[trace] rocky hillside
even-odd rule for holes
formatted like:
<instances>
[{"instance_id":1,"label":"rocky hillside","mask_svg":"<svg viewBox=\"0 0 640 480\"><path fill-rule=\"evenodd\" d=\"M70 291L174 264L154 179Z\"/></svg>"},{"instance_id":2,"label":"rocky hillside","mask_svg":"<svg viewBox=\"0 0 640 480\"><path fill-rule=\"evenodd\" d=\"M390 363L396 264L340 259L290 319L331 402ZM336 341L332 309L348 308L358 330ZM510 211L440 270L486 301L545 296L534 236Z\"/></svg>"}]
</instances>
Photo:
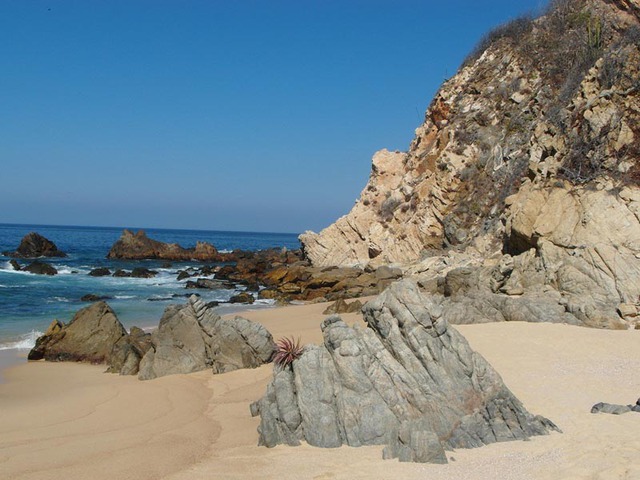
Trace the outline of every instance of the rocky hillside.
<instances>
[{"instance_id":1,"label":"rocky hillside","mask_svg":"<svg viewBox=\"0 0 640 480\"><path fill-rule=\"evenodd\" d=\"M507 265L497 285L481 284L495 294L524 296L535 286L536 294L553 289L555 303L597 325L610 325L617 315L633 317L640 290L640 28L640 0L556 0L540 19L520 18L491 31L465 61L456 75L444 83L434 98L407 152L379 151L374 157L369 181L351 212L318 234L307 232L301 236L305 253L316 266L400 264L427 283L443 278L452 268L473 266L491 269ZM616 307L627 312L614 315Z\"/></svg>"}]
</instances>

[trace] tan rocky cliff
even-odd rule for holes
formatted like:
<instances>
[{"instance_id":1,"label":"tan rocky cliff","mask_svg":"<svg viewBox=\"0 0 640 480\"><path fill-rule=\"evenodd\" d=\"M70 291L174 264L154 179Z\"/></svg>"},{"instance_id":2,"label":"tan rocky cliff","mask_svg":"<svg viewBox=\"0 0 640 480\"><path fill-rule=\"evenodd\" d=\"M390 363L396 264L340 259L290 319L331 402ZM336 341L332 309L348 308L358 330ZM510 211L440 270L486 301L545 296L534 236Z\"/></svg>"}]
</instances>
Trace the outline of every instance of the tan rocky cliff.
<instances>
[{"instance_id":1,"label":"tan rocky cliff","mask_svg":"<svg viewBox=\"0 0 640 480\"><path fill-rule=\"evenodd\" d=\"M305 253L315 266L402 264L408 272L422 278L426 285L459 266L496 267L505 255L512 259L517 277L530 269L541 272L530 284L513 286L521 280L511 278L510 292L526 296L536 283L536 293L549 289L558 294L557 303L595 326L612 326L616 307L632 315L640 293L640 70L640 2L636 0L561 0L553 2L546 14L538 19L517 19L489 33L454 76L440 87L406 153L382 151L375 154L369 181L351 212L318 234L309 231L300 236Z\"/></svg>"}]
</instances>

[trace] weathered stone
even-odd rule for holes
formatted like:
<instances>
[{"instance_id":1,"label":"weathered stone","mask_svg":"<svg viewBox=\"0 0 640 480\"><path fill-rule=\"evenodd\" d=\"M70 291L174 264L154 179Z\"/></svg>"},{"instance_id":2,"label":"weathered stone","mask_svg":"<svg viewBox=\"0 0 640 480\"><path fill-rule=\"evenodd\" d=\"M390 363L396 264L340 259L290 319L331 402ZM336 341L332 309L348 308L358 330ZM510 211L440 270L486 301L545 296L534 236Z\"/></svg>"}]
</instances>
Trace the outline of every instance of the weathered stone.
<instances>
[{"instance_id":1,"label":"weathered stone","mask_svg":"<svg viewBox=\"0 0 640 480\"><path fill-rule=\"evenodd\" d=\"M108 300L112 298L108 296L102 296L94 294L86 294L80 298L80 301L87 302L97 302L103 300Z\"/></svg>"},{"instance_id":2,"label":"weathered stone","mask_svg":"<svg viewBox=\"0 0 640 480\"><path fill-rule=\"evenodd\" d=\"M213 290L224 289L234 289L235 285L227 281L215 279L202 278L198 278L195 282L190 280L186 281L185 288L190 289L209 289Z\"/></svg>"},{"instance_id":3,"label":"weathered stone","mask_svg":"<svg viewBox=\"0 0 640 480\"><path fill-rule=\"evenodd\" d=\"M362 308L362 303L358 300L348 303L343 299L338 299L332 304L327 307L322 313L326 315L345 313L352 313L359 312Z\"/></svg>"},{"instance_id":4,"label":"weathered stone","mask_svg":"<svg viewBox=\"0 0 640 480\"><path fill-rule=\"evenodd\" d=\"M233 296L229 299L229 303L235 304L233 303L251 304L255 302L255 300L254 296L247 292L242 292L238 294Z\"/></svg>"},{"instance_id":5,"label":"weathered stone","mask_svg":"<svg viewBox=\"0 0 640 480\"><path fill-rule=\"evenodd\" d=\"M366 304L363 310L368 329L350 328L337 316L328 317L321 325L325 343L321 346L307 345L301 356L288 367L277 369L264 397L252 406L252 414L260 414L259 444L269 446L280 444L297 445L303 440L311 445L325 447L372 445L386 444L385 457L397 457L402 461L446 462L445 449L476 447L498 441L523 439L558 429L550 420L529 414L503 383L500 377L480 355L472 351L465 339L442 318L440 306L420 294L414 283L403 281L394 284L376 299Z\"/></svg>"},{"instance_id":6,"label":"weathered stone","mask_svg":"<svg viewBox=\"0 0 640 480\"><path fill-rule=\"evenodd\" d=\"M254 368L270 360L275 350L275 345L269 332L261 325L239 317L225 321L196 296L191 296L185 306L172 305L166 308L158 328L151 336L151 347L140 361L138 377L143 381L161 376L179 373L189 373L210 368L217 374L241 368Z\"/></svg>"},{"instance_id":7,"label":"weathered stone","mask_svg":"<svg viewBox=\"0 0 640 480\"><path fill-rule=\"evenodd\" d=\"M22 269L22 268L18 262L14 259L13 259L9 261L9 262L14 271L21 271Z\"/></svg>"},{"instance_id":8,"label":"weathered stone","mask_svg":"<svg viewBox=\"0 0 640 480\"><path fill-rule=\"evenodd\" d=\"M151 278L155 277L158 273L157 271L150 270L146 268L138 267L137 267L133 269L131 273L131 277L136 278Z\"/></svg>"},{"instance_id":9,"label":"weathered stone","mask_svg":"<svg viewBox=\"0 0 640 480\"><path fill-rule=\"evenodd\" d=\"M634 406L630 405L622 405L612 404L600 402L594 405L591 410L591 413L604 413L618 415L626 413L633 411Z\"/></svg>"},{"instance_id":10,"label":"weathered stone","mask_svg":"<svg viewBox=\"0 0 640 480\"><path fill-rule=\"evenodd\" d=\"M12 257L23 258L50 257L66 257L66 253L60 251L54 243L46 238L35 232L32 232L24 236L19 246L16 251L12 252L6 251L1 254Z\"/></svg>"},{"instance_id":11,"label":"weathered stone","mask_svg":"<svg viewBox=\"0 0 640 480\"><path fill-rule=\"evenodd\" d=\"M130 329L129 334L122 337L115 343L110 354L108 373L117 373L121 375L134 375L138 374L140 361L152 346L151 339L151 334L145 332L141 329L135 326Z\"/></svg>"},{"instance_id":12,"label":"weathered stone","mask_svg":"<svg viewBox=\"0 0 640 480\"><path fill-rule=\"evenodd\" d=\"M47 333L37 339L35 347L28 354L28 360L39 360L43 358L48 361L78 361L94 363L108 363L112 349L116 342L126 335L126 331L111 308L105 303L101 301L79 310L68 325L51 325Z\"/></svg>"}]
</instances>

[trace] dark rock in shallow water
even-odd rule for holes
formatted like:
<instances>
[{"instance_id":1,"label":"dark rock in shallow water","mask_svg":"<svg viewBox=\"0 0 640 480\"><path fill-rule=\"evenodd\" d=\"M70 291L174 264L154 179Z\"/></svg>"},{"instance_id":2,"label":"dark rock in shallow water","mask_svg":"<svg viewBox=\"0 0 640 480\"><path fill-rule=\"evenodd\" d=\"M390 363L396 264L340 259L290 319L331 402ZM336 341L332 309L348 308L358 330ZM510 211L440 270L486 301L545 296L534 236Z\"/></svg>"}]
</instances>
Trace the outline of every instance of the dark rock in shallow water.
<instances>
[{"instance_id":1,"label":"dark rock in shallow water","mask_svg":"<svg viewBox=\"0 0 640 480\"><path fill-rule=\"evenodd\" d=\"M185 270L178 272L177 280L180 281L190 277L194 275L193 274L187 271L183 271Z\"/></svg>"},{"instance_id":2,"label":"dark rock in shallow water","mask_svg":"<svg viewBox=\"0 0 640 480\"><path fill-rule=\"evenodd\" d=\"M35 232L31 232L24 237L16 251L12 252L3 252L3 255L12 257L25 258L48 257L66 257L66 253L59 250L55 244L51 241Z\"/></svg>"},{"instance_id":3,"label":"dark rock in shallow water","mask_svg":"<svg viewBox=\"0 0 640 480\"><path fill-rule=\"evenodd\" d=\"M117 269L113 274L113 277L131 277L131 273L125 270L121 269Z\"/></svg>"},{"instance_id":4,"label":"dark rock in shallow water","mask_svg":"<svg viewBox=\"0 0 640 480\"><path fill-rule=\"evenodd\" d=\"M446 462L445 449L477 447L499 441L523 439L558 429L550 420L530 414L504 384L498 374L482 356L471 350L466 340L442 319L439 306L420 294L415 284L405 281L393 285L377 298L364 306L363 312L368 329L350 328L337 316L328 317L322 324L324 342L323 346L308 345L301 356L288 367L277 369L264 397L252 405L252 414L261 416L258 444L269 446L280 444L297 445L303 440L311 445L325 447L372 445L385 445L384 458L398 458L402 461Z\"/></svg>"},{"instance_id":5,"label":"dark rock in shallow water","mask_svg":"<svg viewBox=\"0 0 640 480\"><path fill-rule=\"evenodd\" d=\"M151 278L155 277L158 273L159 272L140 267L137 267L133 269L131 273L131 277L136 278Z\"/></svg>"},{"instance_id":6,"label":"dark rock in shallow water","mask_svg":"<svg viewBox=\"0 0 640 480\"><path fill-rule=\"evenodd\" d=\"M193 281L187 281L184 288L191 289L209 289L213 290L224 289L235 289L235 284L223 280L202 278L198 278L195 282Z\"/></svg>"},{"instance_id":7,"label":"dark rock in shallow water","mask_svg":"<svg viewBox=\"0 0 640 480\"><path fill-rule=\"evenodd\" d=\"M88 275L96 277L99 277L111 275L111 271L107 268L105 267L102 267L91 270Z\"/></svg>"},{"instance_id":8,"label":"dark rock in shallow water","mask_svg":"<svg viewBox=\"0 0 640 480\"><path fill-rule=\"evenodd\" d=\"M88 294L83 296L82 296L80 300L84 302L95 302L103 300L108 300L112 298L108 296L101 296L93 294Z\"/></svg>"},{"instance_id":9,"label":"dark rock in shallow water","mask_svg":"<svg viewBox=\"0 0 640 480\"><path fill-rule=\"evenodd\" d=\"M21 270L35 274L44 275L56 275L58 272L56 268L49 264L36 260Z\"/></svg>"},{"instance_id":10,"label":"dark rock in shallow water","mask_svg":"<svg viewBox=\"0 0 640 480\"><path fill-rule=\"evenodd\" d=\"M200 261L224 261L223 256L216 250L214 246L205 242L197 242L196 247L186 249L177 244L169 244L151 239L146 236L145 232L141 230L134 234L134 233L128 230L124 230L120 238L114 244L108 253L107 258L114 259L127 259L131 260L156 259L179 261L197 260Z\"/></svg>"},{"instance_id":11,"label":"dark rock in shallow water","mask_svg":"<svg viewBox=\"0 0 640 480\"><path fill-rule=\"evenodd\" d=\"M270 360L275 350L275 345L270 333L261 325L240 317L229 320L223 319L196 297L192 295L185 306L171 305L166 308L158 328L151 336L152 348L148 350L140 362L139 371L139 379L144 380L177 373L189 373L210 368L217 374L243 368L254 368Z\"/></svg>"},{"instance_id":12,"label":"dark rock in shallow water","mask_svg":"<svg viewBox=\"0 0 640 480\"><path fill-rule=\"evenodd\" d=\"M9 261L9 262L12 268L16 271L21 271L22 269L22 268L18 262L14 259L13 259Z\"/></svg>"},{"instance_id":13,"label":"dark rock in shallow water","mask_svg":"<svg viewBox=\"0 0 640 480\"><path fill-rule=\"evenodd\" d=\"M229 303L235 304L236 303L248 304L252 304L255 302L255 298L250 293L244 292L242 292L238 294L233 296L229 299Z\"/></svg>"},{"instance_id":14,"label":"dark rock in shallow water","mask_svg":"<svg viewBox=\"0 0 640 480\"><path fill-rule=\"evenodd\" d=\"M38 338L35 346L28 354L29 360L67 361L80 361L94 363L104 363L108 361L114 344L122 337L126 335L126 331L112 310L106 303L101 301L79 310L68 325L64 325L60 322L51 326L46 334Z\"/></svg>"}]
</instances>

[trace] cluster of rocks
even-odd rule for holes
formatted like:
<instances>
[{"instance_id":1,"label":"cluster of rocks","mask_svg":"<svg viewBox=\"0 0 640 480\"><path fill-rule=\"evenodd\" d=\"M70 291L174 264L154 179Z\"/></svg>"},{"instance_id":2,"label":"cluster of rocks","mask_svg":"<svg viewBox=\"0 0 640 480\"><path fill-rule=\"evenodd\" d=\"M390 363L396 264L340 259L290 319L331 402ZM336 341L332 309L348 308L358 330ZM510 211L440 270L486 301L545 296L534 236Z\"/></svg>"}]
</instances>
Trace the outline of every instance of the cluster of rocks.
<instances>
[{"instance_id":1,"label":"cluster of rocks","mask_svg":"<svg viewBox=\"0 0 640 480\"><path fill-rule=\"evenodd\" d=\"M229 320L223 319L196 296L191 296L185 305L172 305L166 308L157 330L150 334L134 326L128 334L111 308L101 300L79 311L67 325L57 320L53 321L43 336L37 339L35 347L28 354L28 360L77 361L108 365L108 371L125 375L138 375L141 381L175 373L188 373L208 369L217 374L241 368L253 368L270 361L276 347L269 332L260 325L240 317Z\"/></svg>"},{"instance_id":2,"label":"cluster of rocks","mask_svg":"<svg viewBox=\"0 0 640 480\"><path fill-rule=\"evenodd\" d=\"M159 273L156 271L141 267L134 268L130 271L122 269L117 269L112 273L110 269L106 267L100 267L90 271L88 275L95 277L111 276L115 277L148 278L153 278Z\"/></svg>"},{"instance_id":3,"label":"cluster of rocks","mask_svg":"<svg viewBox=\"0 0 640 480\"><path fill-rule=\"evenodd\" d=\"M384 456L405 461L447 463L445 450L475 447L494 442L521 439L558 429L550 420L529 414L504 384L496 371L478 354L472 351L465 339L442 318L440 306L421 294L416 285L408 281L396 282L376 299L366 304L363 309L367 329L350 328L337 316L328 317L322 324L324 345L307 345L302 354L288 366L276 370L264 397L251 406L252 416L260 415L259 444L269 446L280 444L297 445L303 440L312 445L322 447L385 445Z\"/></svg>"}]
</instances>

